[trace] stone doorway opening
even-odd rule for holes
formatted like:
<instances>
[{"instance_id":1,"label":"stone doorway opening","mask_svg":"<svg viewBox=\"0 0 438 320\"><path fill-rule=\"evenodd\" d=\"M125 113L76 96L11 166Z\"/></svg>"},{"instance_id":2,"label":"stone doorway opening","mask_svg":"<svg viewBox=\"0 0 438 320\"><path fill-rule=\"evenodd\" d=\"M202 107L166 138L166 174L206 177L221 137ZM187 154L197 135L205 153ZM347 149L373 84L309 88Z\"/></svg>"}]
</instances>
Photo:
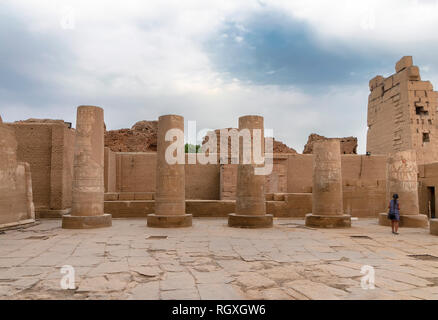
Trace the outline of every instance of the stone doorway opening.
<instances>
[{"instance_id":1,"label":"stone doorway opening","mask_svg":"<svg viewBox=\"0 0 438 320\"><path fill-rule=\"evenodd\" d=\"M435 211L435 188L434 186L432 187L427 187L428 193L428 203L429 215L431 219L436 218Z\"/></svg>"}]
</instances>

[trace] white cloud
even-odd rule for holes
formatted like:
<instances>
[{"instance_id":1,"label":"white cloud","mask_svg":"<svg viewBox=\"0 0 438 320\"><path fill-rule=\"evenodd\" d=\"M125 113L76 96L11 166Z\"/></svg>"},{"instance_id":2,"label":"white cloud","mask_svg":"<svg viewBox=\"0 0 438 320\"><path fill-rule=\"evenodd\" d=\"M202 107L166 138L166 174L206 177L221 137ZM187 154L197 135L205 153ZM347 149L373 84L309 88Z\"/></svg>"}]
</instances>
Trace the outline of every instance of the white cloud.
<instances>
[{"instance_id":1,"label":"white cloud","mask_svg":"<svg viewBox=\"0 0 438 320\"><path fill-rule=\"evenodd\" d=\"M15 0L2 2L1 6L11 6L25 23L26 30L40 39L51 37L63 44L70 60L66 62L65 69L36 63L30 60L14 66L27 76L37 79L51 88L61 101L37 105L32 101L8 100L0 89L0 110L5 121L9 121L32 117L62 118L74 122L75 106L81 104L99 104L105 108L107 128L130 127L135 121L156 118L161 114L173 112L183 114L187 120L197 120L200 126L215 128L236 126L239 115L256 113L264 115L266 127L274 128L275 136L301 152L308 134L314 132L330 136L357 135L360 140L360 151L365 152L367 84L332 89L325 93L298 90L294 87L260 86L243 83L236 79L229 81L215 69L200 44L227 19L232 19L243 35L248 32L242 22L248 14L270 7L278 8L309 24L322 45L330 46L337 40L351 46L360 46L371 52L376 48L387 50L401 48L406 51L418 44L429 44L430 55L436 55L438 7L434 1L410 1L406 0L370 1L278 1L142 1L138 0L116 1L84 1ZM74 28L62 28L67 9L74 19ZM425 66L423 70L433 72L433 66ZM240 43L244 38L238 35L235 40Z\"/></svg>"}]
</instances>

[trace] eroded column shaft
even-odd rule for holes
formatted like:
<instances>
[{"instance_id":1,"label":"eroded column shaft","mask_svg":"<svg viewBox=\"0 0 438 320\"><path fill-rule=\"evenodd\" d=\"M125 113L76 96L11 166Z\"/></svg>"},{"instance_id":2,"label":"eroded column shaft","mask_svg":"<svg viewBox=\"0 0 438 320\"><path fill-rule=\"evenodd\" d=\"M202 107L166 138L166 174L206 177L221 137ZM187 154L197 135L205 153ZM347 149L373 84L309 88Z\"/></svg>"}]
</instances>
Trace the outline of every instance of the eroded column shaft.
<instances>
[{"instance_id":1,"label":"eroded column shaft","mask_svg":"<svg viewBox=\"0 0 438 320\"><path fill-rule=\"evenodd\" d=\"M188 227L192 225L192 214L185 214L185 171L184 132L184 117L176 115L165 115L159 117L158 125L157 144L156 181L155 208L155 213L147 216L147 225L150 227L158 227L162 228L175 227Z\"/></svg>"},{"instance_id":2,"label":"eroded column shaft","mask_svg":"<svg viewBox=\"0 0 438 320\"><path fill-rule=\"evenodd\" d=\"M340 142L334 139L321 142L315 142L313 152L313 178L312 201L312 213L316 215L343 215L342 184L341 162L340 147Z\"/></svg>"},{"instance_id":3,"label":"eroded column shaft","mask_svg":"<svg viewBox=\"0 0 438 320\"><path fill-rule=\"evenodd\" d=\"M76 133L74 152L74 169L72 187L72 207L71 214L62 216L62 227L69 229L82 229L108 227L112 225L112 215L104 213L104 113L102 108L93 106L79 106L77 110Z\"/></svg>"},{"instance_id":4,"label":"eroded column shaft","mask_svg":"<svg viewBox=\"0 0 438 320\"><path fill-rule=\"evenodd\" d=\"M256 133L263 138L257 140L260 142L261 156L264 156L264 121L263 117L257 116L246 116L239 118L239 131L244 130L248 130L250 134L250 139L240 138L239 149L239 161L237 177L236 202L236 214L241 215L266 215L265 194L264 188L265 184L265 175L256 175L254 171L256 167L261 167L265 164L256 164L253 157L254 143L254 137ZM250 159L251 164L243 164L244 158ZM249 150L250 154L243 155L245 150ZM254 129L259 131L254 132Z\"/></svg>"},{"instance_id":5,"label":"eroded column shaft","mask_svg":"<svg viewBox=\"0 0 438 320\"><path fill-rule=\"evenodd\" d=\"M325 228L346 228L351 227L351 216L344 214L343 209L342 175L341 164L340 141L336 139L327 139L329 140L318 141L313 144L313 178L312 201L312 213L306 215L305 225L312 227Z\"/></svg>"},{"instance_id":6,"label":"eroded column shaft","mask_svg":"<svg viewBox=\"0 0 438 320\"><path fill-rule=\"evenodd\" d=\"M244 116L239 118L239 162L237 172L236 212L228 215L228 224L230 227L259 228L272 227L273 223L273 216L266 213L265 190L265 175L260 172L256 172L256 169L260 169L265 165L264 152L264 122L263 117L250 115L251 116Z\"/></svg>"},{"instance_id":7,"label":"eroded column shaft","mask_svg":"<svg viewBox=\"0 0 438 320\"><path fill-rule=\"evenodd\" d=\"M398 201L400 208L400 227L427 227L429 223L427 216L419 213L418 184L418 170L415 150L405 150L388 155L387 162L386 191L387 204L392 199L394 194L398 194ZM379 225L389 225L390 223L387 217L387 212L383 212L379 214Z\"/></svg>"},{"instance_id":8,"label":"eroded column shaft","mask_svg":"<svg viewBox=\"0 0 438 320\"><path fill-rule=\"evenodd\" d=\"M76 139L74 153L74 170L72 190L72 207L71 216L96 216L104 214L104 122L103 109L98 107L90 106L80 106L77 110Z\"/></svg>"},{"instance_id":9,"label":"eroded column shaft","mask_svg":"<svg viewBox=\"0 0 438 320\"><path fill-rule=\"evenodd\" d=\"M159 117L157 141L156 184L155 207L155 215L185 215L185 169L183 163L169 164L166 160L166 150L174 141L166 141L165 138L167 132L172 129L180 130L184 133L184 118L176 115L167 115Z\"/></svg>"}]
</instances>

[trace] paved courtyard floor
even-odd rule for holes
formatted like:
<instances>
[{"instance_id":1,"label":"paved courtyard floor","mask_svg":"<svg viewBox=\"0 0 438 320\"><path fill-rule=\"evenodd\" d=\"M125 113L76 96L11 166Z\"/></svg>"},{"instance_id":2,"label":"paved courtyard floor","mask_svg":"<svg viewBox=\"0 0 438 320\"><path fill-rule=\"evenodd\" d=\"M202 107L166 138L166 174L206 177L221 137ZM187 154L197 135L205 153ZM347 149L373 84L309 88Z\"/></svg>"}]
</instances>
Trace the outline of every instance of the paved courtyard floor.
<instances>
[{"instance_id":1,"label":"paved courtyard floor","mask_svg":"<svg viewBox=\"0 0 438 320\"><path fill-rule=\"evenodd\" d=\"M6 231L0 235L0 299L438 299L438 256L438 237L430 235L427 229L400 229L400 236L393 235L388 227L377 226L376 219L361 219L353 222L353 228L344 230L326 230L305 228L303 220L275 219L273 229L235 229L226 227L226 219L203 218L194 220L193 228L175 229L159 229L147 228L145 219L114 219L112 228L88 230L65 230L60 228L61 220L42 220L40 224L24 229ZM71 265L75 271L75 289L66 290L61 288L60 281L64 275L60 272L63 265ZM365 265L373 266L375 273L375 289L364 290L361 285L361 268Z\"/></svg>"}]
</instances>

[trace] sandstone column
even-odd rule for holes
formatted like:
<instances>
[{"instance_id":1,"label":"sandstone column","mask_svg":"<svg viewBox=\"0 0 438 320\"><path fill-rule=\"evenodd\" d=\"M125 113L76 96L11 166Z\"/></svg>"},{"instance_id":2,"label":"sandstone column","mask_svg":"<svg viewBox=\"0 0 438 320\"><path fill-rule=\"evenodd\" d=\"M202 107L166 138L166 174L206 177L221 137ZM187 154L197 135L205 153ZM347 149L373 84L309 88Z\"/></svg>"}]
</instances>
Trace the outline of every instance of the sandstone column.
<instances>
[{"instance_id":1,"label":"sandstone column","mask_svg":"<svg viewBox=\"0 0 438 320\"><path fill-rule=\"evenodd\" d=\"M313 146L313 177L312 200L312 213L306 215L305 222L307 226L325 228L342 228L351 227L351 215L344 215L343 206L342 179L341 165L340 144L339 140L333 139L321 141L315 142Z\"/></svg>"},{"instance_id":2,"label":"sandstone column","mask_svg":"<svg viewBox=\"0 0 438 320\"><path fill-rule=\"evenodd\" d=\"M167 132L172 129L179 129L182 135L183 140L184 128L184 117L176 115L165 115L159 117L157 139L156 180L155 207L155 213L147 215L147 225L150 227L188 227L192 225L192 215L185 212L185 167L184 163L179 163L171 164L166 157L166 151L169 146L176 142L170 141L166 141L165 137ZM181 141L183 155L185 160L184 147L184 141Z\"/></svg>"},{"instance_id":3,"label":"sandstone column","mask_svg":"<svg viewBox=\"0 0 438 320\"><path fill-rule=\"evenodd\" d=\"M407 150L388 155L387 162L387 173L386 192L387 206L392 198L393 194L397 193L399 195L400 213L400 227L428 227L428 216L419 213L418 187L417 176L418 170L415 150ZM379 213L379 225L390 225L390 220L387 219L387 212Z\"/></svg>"},{"instance_id":4,"label":"sandstone column","mask_svg":"<svg viewBox=\"0 0 438 320\"><path fill-rule=\"evenodd\" d=\"M236 212L229 214L228 221L228 226L233 227L258 228L267 227L272 227L273 223L273 215L266 214L265 191L264 187L265 183L265 175L256 175L254 170L258 167L263 167L265 163L256 164L253 158L253 154L252 150L254 146L253 142L256 132L252 131L255 129L261 130L261 136L259 140L261 143L261 156L264 156L264 119L260 116L244 116L239 118L239 132L245 129L249 130L250 136L246 142L244 138L240 138L239 147L239 160L237 176L236 205ZM244 145L249 146L250 155L244 155ZM250 156L250 163L246 164L243 163L244 156Z\"/></svg>"},{"instance_id":5,"label":"sandstone column","mask_svg":"<svg viewBox=\"0 0 438 320\"><path fill-rule=\"evenodd\" d=\"M73 229L108 227L112 225L112 218L110 214L104 214L104 113L102 108L93 106L79 106L77 109L76 136L74 152L74 169L72 189L72 209L70 215L64 215L62 219L62 228Z\"/></svg>"}]
</instances>

